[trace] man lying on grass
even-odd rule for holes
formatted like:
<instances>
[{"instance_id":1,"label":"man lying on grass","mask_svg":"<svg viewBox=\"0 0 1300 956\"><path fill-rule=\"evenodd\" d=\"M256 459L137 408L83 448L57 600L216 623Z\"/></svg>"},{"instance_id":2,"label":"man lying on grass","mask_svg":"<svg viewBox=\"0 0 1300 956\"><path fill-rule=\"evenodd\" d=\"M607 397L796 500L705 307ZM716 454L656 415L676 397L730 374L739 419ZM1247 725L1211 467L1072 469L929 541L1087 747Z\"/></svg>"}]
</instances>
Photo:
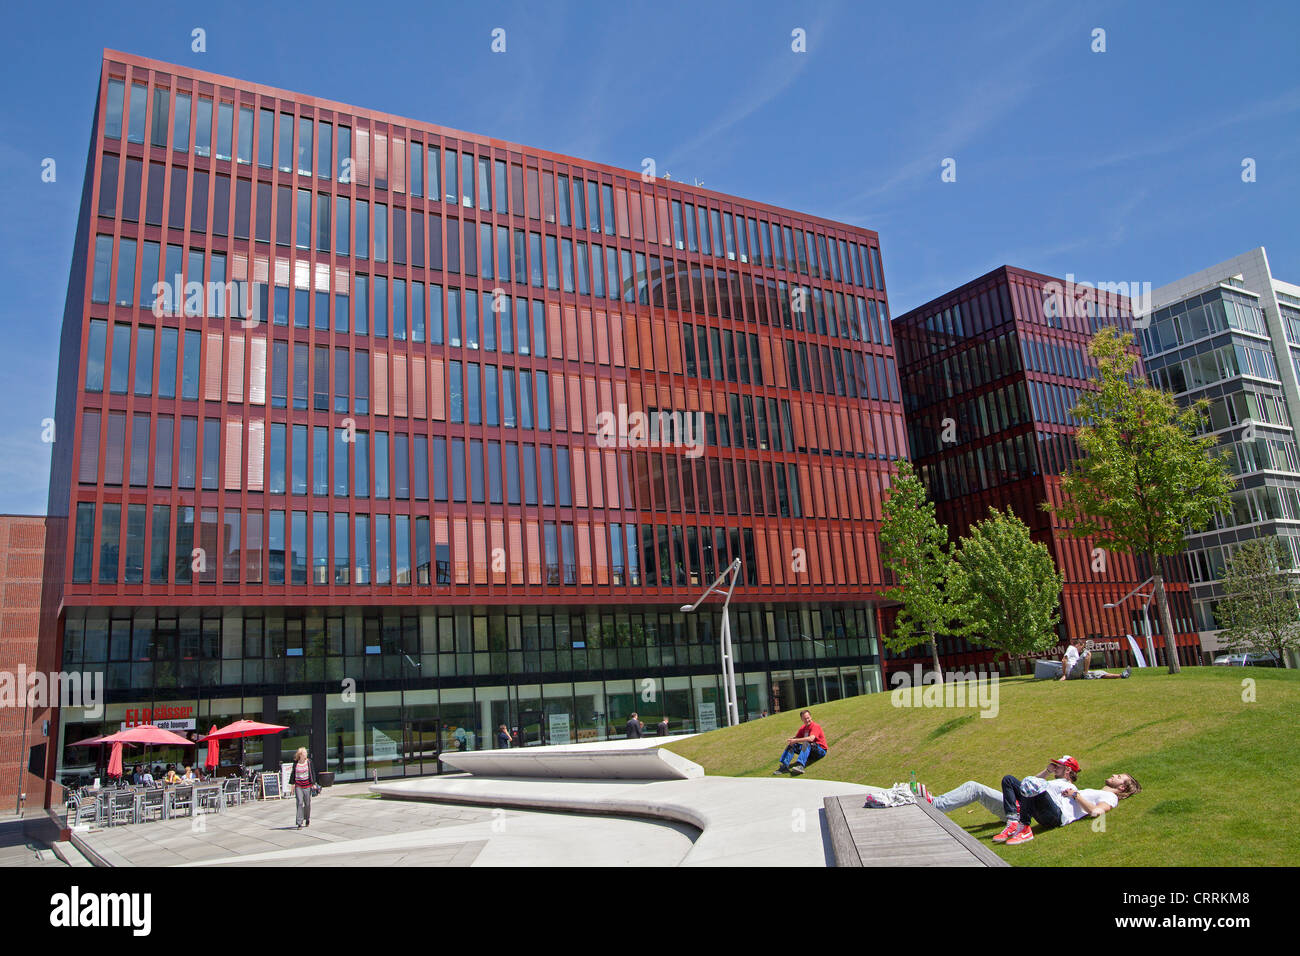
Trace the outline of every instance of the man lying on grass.
<instances>
[{"instance_id":1,"label":"man lying on grass","mask_svg":"<svg viewBox=\"0 0 1300 956\"><path fill-rule=\"evenodd\" d=\"M1075 759L1067 755L1052 761L1041 774L1021 780L1011 775L1003 776L1001 794L992 788L972 781L930 800L937 810L948 812L977 801L1007 825L993 840L1015 845L1034 839L1030 821L1037 819L1040 831L1067 825L1085 816L1099 816L1118 805L1119 800L1141 791L1141 785L1129 774L1115 774L1108 778L1103 788L1078 790L1075 786L1079 765Z\"/></svg>"},{"instance_id":2,"label":"man lying on grass","mask_svg":"<svg viewBox=\"0 0 1300 956\"><path fill-rule=\"evenodd\" d=\"M1120 800L1141 791L1141 786L1130 774L1118 773L1108 777L1104 788L1078 790L1067 780L1044 781L1040 778L1027 778L1022 781L1009 774L1002 779L1003 805L1008 826L993 838L994 842L1004 842L1009 846L1031 841L1034 837L1030 821L1037 820L1040 831L1067 825L1086 816L1097 817L1117 807Z\"/></svg>"},{"instance_id":3,"label":"man lying on grass","mask_svg":"<svg viewBox=\"0 0 1300 956\"><path fill-rule=\"evenodd\" d=\"M930 802L939 810L946 813L977 802L1001 821L1008 820L1003 804L1003 794L998 790L971 780L950 791L932 798ZM1063 779L1072 784L1076 782L1080 767L1076 759L1067 754L1052 761L1036 776L1045 780Z\"/></svg>"}]
</instances>

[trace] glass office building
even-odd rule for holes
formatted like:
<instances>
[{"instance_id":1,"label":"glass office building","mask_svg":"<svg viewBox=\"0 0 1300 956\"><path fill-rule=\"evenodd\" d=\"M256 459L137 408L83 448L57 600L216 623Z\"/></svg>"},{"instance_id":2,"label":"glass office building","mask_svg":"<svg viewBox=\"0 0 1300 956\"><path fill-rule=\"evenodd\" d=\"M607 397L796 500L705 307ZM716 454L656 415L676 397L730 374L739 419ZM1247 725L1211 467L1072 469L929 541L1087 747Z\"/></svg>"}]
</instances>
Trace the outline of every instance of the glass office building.
<instances>
[{"instance_id":1,"label":"glass office building","mask_svg":"<svg viewBox=\"0 0 1300 956\"><path fill-rule=\"evenodd\" d=\"M1071 414L1083 392L1094 387L1096 366L1086 351L1091 337L1106 324L1132 332L1133 320L1129 299L1113 292L1004 266L895 319L894 324L912 458L953 541L988 514L988 508L1011 508L1049 550L1064 578L1059 634L1063 642L1073 636L1092 643L1112 665L1131 661L1125 634L1143 635L1140 598L1107 610L1152 573L1142 558L1098 552L1094 542L1075 538L1042 504L1062 502L1061 476L1080 454L1073 432L1082 423ZM1181 562L1166 562L1165 572L1180 661L1196 664L1199 654ZM960 638L942 638L938 647L945 666L968 668L991 663L992 653ZM911 668L913 660L929 661L928 647L889 657L886 671ZM1157 656L1163 661L1164 650L1157 636ZM1152 628L1159 629L1153 605Z\"/></svg>"},{"instance_id":2,"label":"glass office building","mask_svg":"<svg viewBox=\"0 0 1300 956\"><path fill-rule=\"evenodd\" d=\"M303 743L342 778L428 772L444 749L491 746L497 724L519 727L525 744L605 739L635 710L678 731L707 729L722 720L717 607L679 612L736 557L744 567L731 609L742 717L878 689L881 572L875 544L881 491L907 447L877 234L709 191L424 123L109 51L105 53L62 331L45 605L66 669L105 670L110 703L102 721L66 710L57 725L57 772L84 770L85 756L63 744L146 717L199 731L241 716L289 724L288 734L250 745L268 763Z\"/></svg>"},{"instance_id":3,"label":"glass office building","mask_svg":"<svg viewBox=\"0 0 1300 956\"><path fill-rule=\"evenodd\" d=\"M1273 278L1264 248L1258 248L1155 290L1152 297L1153 313L1139 337L1149 378L1184 402L1209 401L1209 429L1228 451L1237 486L1232 493L1232 508L1204 531L1187 537L1186 561L1196 622L1209 652L1217 649L1215 607L1222 594L1222 578L1226 561L1237 546L1256 537L1277 536L1285 548L1290 569L1300 575L1300 465L1294 429L1300 415L1300 287Z\"/></svg>"}]
</instances>

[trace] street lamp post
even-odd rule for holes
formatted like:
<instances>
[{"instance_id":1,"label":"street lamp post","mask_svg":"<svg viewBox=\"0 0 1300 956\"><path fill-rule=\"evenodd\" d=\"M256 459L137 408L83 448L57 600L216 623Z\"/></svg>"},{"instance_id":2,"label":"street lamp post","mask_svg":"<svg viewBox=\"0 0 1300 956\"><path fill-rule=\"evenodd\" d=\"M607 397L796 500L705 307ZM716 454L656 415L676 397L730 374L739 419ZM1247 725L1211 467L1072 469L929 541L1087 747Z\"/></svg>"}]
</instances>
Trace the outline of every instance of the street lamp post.
<instances>
[{"instance_id":1,"label":"street lamp post","mask_svg":"<svg viewBox=\"0 0 1300 956\"><path fill-rule=\"evenodd\" d=\"M1151 627L1149 617L1149 606L1154 596L1154 587L1150 595L1146 595L1142 608L1144 627L1144 637L1150 666L1156 666L1156 658L1153 644ZM1116 602L1103 604L1105 608L1111 609L1117 608L1139 592L1155 579L1152 575Z\"/></svg>"},{"instance_id":2,"label":"street lamp post","mask_svg":"<svg viewBox=\"0 0 1300 956\"><path fill-rule=\"evenodd\" d=\"M738 580L742 561L737 557L715 580L703 593L694 604L680 606L683 613L692 613L710 594L724 595L721 630L722 671L728 726L736 726L739 722L738 709L731 641L729 621L729 603ZM724 591L720 585L730 576L730 583Z\"/></svg>"}]
</instances>

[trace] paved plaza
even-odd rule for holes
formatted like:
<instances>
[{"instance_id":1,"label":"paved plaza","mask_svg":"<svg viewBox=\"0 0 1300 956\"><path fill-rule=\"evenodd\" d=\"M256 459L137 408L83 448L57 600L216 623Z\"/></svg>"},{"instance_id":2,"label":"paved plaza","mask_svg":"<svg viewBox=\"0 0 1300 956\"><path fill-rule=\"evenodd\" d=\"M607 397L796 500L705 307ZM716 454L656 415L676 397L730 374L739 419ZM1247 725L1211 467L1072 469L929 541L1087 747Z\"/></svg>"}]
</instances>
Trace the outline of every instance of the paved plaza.
<instances>
[{"instance_id":1,"label":"paved plaza","mask_svg":"<svg viewBox=\"0 0 1300 956\"><path fill-rule=\"evenodd\" d=\"M78 832L76 841L109 866L351 866L516 866L539 865L609 866L624 865L674 866L690 851L696 832L684 824L613 817L592 818L550 813L381 799L370 792L370 783L356 783L327 788L313 800L312 826L299 830L295 828L294 800L254 801L217 814Z\"/></svg>"}]
</instances>

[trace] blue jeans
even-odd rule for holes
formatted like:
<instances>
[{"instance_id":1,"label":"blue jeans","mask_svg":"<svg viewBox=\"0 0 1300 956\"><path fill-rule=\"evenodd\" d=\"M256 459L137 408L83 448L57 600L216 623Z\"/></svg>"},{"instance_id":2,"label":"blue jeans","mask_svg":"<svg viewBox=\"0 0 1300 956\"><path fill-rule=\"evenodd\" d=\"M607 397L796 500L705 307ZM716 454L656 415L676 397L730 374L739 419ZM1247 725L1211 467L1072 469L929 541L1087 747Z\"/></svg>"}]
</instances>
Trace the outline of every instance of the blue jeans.
<instances>
[{"instance_id":1,"label":"blue jeans","mask_svg":"<svg viewBox=\"0 0 1300 956\"><path fill-rule=\"evenodd\" d=\"M942 812L949 812L972 803L979 803L999 820L1006 820L1002 794L998 791L974 781L968 781L957 788L934 798L933 806Z\"/></svg>"},{"instance_id":2,"label":"blue jeans","mask_svg":"<svg viewBox=\"0 0 1300 956\"><path fill-rule=\"evenodd\" d=\"M1048 792L1044 791L1033 796L1026 796L1021 789L1021 781L1011 775L1005 775L1002 781L1003 806L1007 821L1018 820L1027 825L1036 819L1041 830L1052 829L1064 825L1059 809ZM1019 811L1015 808L1019 801Z\"/></svg>"},{"instance_id":3,"label":"blue jeans","mask_svg":"<svg viewBox=\"0 0 1300 956\"><path fill-rule=\"evenodd\" d=\"M814 743L806 743L798 745L791 744L786 747L780 759L780 768L788 769L790 762L795 759L803 767L825 756L826 749Z\"/></svg>"}]
</instances>

